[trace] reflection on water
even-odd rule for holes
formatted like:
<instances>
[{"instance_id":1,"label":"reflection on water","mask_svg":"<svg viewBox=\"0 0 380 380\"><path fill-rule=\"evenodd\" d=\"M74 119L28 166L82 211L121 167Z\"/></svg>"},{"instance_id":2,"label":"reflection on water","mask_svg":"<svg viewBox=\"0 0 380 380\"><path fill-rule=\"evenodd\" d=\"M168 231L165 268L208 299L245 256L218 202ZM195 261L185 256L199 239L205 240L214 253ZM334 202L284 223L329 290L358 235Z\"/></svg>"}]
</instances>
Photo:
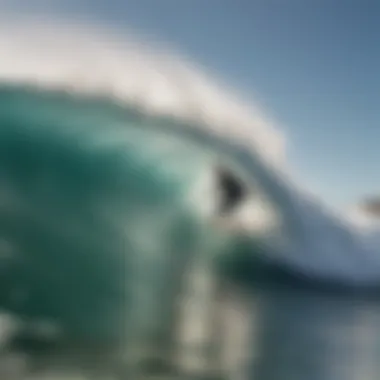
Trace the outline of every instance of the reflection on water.
<instances>
[{"instance_id":1,"label":"reflection on water","mask_svg":"<svg viewBox=\"0 0 380 380\"><path fill-rule=\"evenodd\" d=\"M249 367L250 379L257 380L374 380L380 379L380 297L363 291L340 290L311 286L300 280L279 279L268 275L271 279L257 289L253 296L255 300L256 327L252 342L254 355L251 359ZM264 273L263 278L267 279Z\"/></svg>"},{"instance_id":2,"label":"reflection on water","mask_svg":"<svg viewBox=\"0 0 380 380\"><path fill-rule=\"evenodd\" d=\"M254 263L244 263L234 274L235 280L249 282L252 305L251 337L248 366L249 380L380 380L380 297L378 291L357 291L318 284ZM3 317L0 321L0 347L9 327ZM231 334L239 335L239 320ZM17 369L21 364L11 362ZM255 274L251 271L255 267Z\"/></svg>"}]
</instances>

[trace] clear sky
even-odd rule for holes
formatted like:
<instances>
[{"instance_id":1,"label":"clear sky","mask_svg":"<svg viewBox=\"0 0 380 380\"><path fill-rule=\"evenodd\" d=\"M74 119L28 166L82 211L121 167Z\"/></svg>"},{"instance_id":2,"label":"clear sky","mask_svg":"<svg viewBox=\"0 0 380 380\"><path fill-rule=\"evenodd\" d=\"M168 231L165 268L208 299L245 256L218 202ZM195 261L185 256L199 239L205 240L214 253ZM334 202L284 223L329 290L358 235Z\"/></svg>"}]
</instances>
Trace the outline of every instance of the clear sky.
<instances>
[{"instance_id":1,"label":"clear sky","mask_svg":"<svg viewBox=\"0 0 380 380\"><path fill-rule=\"evenodd\" d=\"M85 14L104 22L135 29L146 34L151 34L173 45L195 61L203 65L240 91L259 100L287 132L291 162L305 182L330 203L344 205L368 194L380 193L380 1L376 0L64 0L0 0L0 5L12 4L12 8L17 7L48 7Z\"/></svg>"}]
</instances>

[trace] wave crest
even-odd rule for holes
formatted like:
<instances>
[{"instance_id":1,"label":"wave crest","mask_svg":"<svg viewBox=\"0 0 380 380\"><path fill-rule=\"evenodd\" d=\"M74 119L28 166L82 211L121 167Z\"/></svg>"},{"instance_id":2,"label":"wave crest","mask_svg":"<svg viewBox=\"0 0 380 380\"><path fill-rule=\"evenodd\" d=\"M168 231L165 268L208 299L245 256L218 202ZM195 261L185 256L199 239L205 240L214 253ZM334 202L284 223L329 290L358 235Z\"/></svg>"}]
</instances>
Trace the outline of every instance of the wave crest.
<instances>
[{"instance_id":1,"label":"wave crest","mask_svg":"<svg viewBox=\"0 0 380 380\"><path fill-rule=\"evenodd\" d=\"M275 167L283 169L285 160L285 142L284 137L268 118L256 107L245 104L229 91L225 90L194 65L160 45L146 43L135 36L123 34L119 31L112 31L89 23L51 18L28 17L24 18L3 16L0 25L0 82L15 82L28 83L44 87L64 89L76 93L104 95L111 96L120 101L137 105L149 114L158 115L168 115L206 127L208 131L228 138L258 152L263 159Z\"/></svg>"}]
</instances>

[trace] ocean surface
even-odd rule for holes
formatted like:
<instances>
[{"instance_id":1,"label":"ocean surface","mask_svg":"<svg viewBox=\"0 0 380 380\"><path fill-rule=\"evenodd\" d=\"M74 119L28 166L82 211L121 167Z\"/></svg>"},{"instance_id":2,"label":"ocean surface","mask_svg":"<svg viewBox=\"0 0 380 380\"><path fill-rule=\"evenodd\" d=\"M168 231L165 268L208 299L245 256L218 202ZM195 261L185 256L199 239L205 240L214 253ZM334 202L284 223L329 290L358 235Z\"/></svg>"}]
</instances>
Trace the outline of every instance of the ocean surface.
<instances>
[{"instance_id":1,"label":"ocean surface","mask_svg":"<svg viewBox=\"0 0 380 380\"><path fill-rule=\"evenodd\" d=\"M256 268L260 275L255 274L251 279L246 271L245 276L246 283L249 287L253 306L252 315L252 329L250 358L247 365L248 379L261 380L375 380L380 378L380 293L377 288L359 289L339 287L333 284L317 283L276 268Z\"/></svg>"}]
</instances>

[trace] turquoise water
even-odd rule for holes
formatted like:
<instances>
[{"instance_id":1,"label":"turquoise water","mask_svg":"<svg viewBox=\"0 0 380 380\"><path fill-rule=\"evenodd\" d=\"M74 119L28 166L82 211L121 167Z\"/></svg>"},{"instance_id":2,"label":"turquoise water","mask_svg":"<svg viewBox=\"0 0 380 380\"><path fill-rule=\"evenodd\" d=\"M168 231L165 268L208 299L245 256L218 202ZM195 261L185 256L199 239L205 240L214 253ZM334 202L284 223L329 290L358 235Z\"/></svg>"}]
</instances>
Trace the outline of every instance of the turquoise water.
<instances>
[{"instance_id":1,"label":"turquoise water","mask_svg":"<svg viewBox=\"0 0 380 380\"><path fill-rule=\"evenodd\" d=\"M1 87L0 92L0 163L1 187L0 240L12 248L12 253L1 257L0 307L24 317L53 319L75 336L96 336L100 339L117 339L121 337L131 291L135 288L134 275L138 276L137 285L143 293L145 284L149 287L160 274L159 265L169 269L169 262L156 260L170 251L182 252L197 244L197 216L188 200L188 190L197 179L199 168L207 159L207 153L197 154L197 148L150 129L147 133L142 124L151 121L135 117L127 110L107 101L76 99L62 93L46 93L23 88ZM28 295L22 302L15 300L13 294L21 291ZM149 310L141 310L139 314L154 318Z\"/></svg>"},{"instance_id":2,"label":"turquoise water","mask_svg":"<svg viewBox=\"0 0 380 380\"><path fill-rule=\"evenodd\" d=\"M215 160L215 153L206 149L199 138L182 141L175 134L170 136L153 128L157 120L101 99L74 99L62 93L47 93L4 86L0 91L0 172L1 176L0 211L1 244L12 248L10 254L2 254L0 260L0 308L28 318L43 318L58 321L70 334L83 338L96 336L99 340L114 340L122 337L123 323L129 311L125 306L131 296L129 283L135 274L144 272L147 283L154 280L159 263L151 252L178 252L197 248L200 225L194 205L188 202L188 189L197 182L200 169ZM379 299L376 292L341 288L312 281L305 277L255 261L251 251L243 251L253 246L250 240L248 245L242 244L243 256L250 258L233 269L228 256L222 268L230 278L252 288L251 297L255 305L256 334L252 338L252 352L256 353L249 365L250 378L261 380L379 380L380 324ZM138 317L154 317L149 309L141 309ZM158 286L152 298L159 303L161 290ZM144 259L138 265L130 260L137 254ZM26 291L26 297L14 297ZM171 120L161 121L170 127ZM169 261L160 264L169 267ZM235 251L240 249L235 241ZM173 233L165 235L170 228Z\"/></svg>"}]
</instances>

